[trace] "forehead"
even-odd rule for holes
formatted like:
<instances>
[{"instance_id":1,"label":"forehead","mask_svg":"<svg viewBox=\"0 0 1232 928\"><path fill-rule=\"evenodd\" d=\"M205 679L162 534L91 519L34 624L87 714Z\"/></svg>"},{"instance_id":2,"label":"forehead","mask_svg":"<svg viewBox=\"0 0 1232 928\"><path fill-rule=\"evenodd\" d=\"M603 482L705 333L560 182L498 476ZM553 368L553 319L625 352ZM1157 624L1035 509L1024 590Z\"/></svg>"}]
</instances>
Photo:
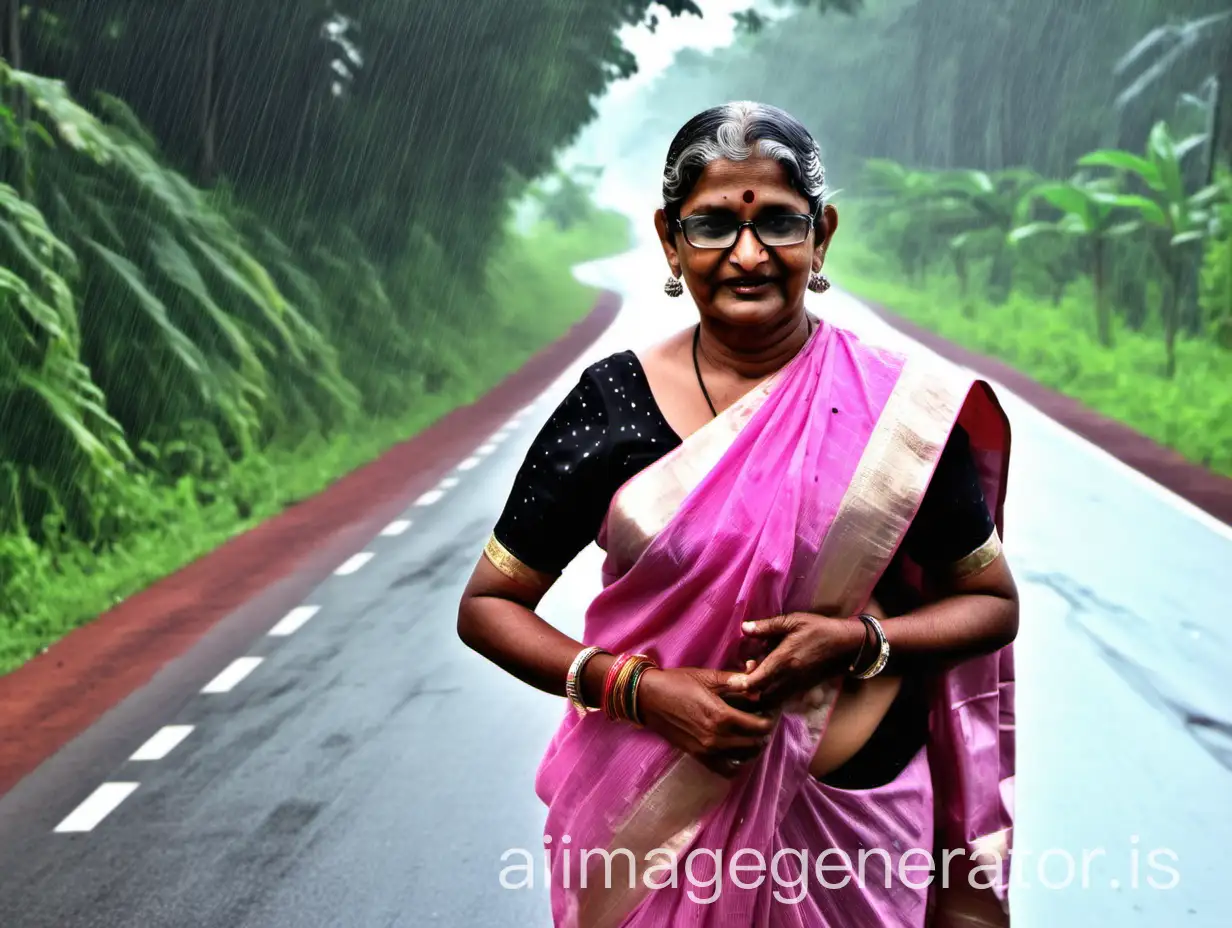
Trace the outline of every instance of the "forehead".
<instances>
[{"instance_id":1,"label":"forehead","mask_svg":"<svg viewBox=\"0 0 1232 928\"><path fill-rule=\"evenodd\" d=\"M804 213L808 208L808 200L790 186L786 170L776 159L753 158L743 161L716 160L707 165L683 206L685 211L702 206L730 205L734 209L746 204L746 192L752 192L754 205L766 202L797 207Z\"/></svg>"}]
</instances>

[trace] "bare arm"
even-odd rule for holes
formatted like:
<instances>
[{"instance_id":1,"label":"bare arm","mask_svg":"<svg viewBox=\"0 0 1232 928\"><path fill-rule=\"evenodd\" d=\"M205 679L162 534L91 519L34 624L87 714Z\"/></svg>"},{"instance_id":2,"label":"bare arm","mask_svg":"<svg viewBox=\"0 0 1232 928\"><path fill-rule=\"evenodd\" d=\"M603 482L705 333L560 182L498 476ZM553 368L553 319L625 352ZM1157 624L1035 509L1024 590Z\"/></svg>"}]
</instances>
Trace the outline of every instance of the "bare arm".
<instances>
[{"instance_id":1,"label":"bare arm","mask_svg":"<svg viewBox=\"0 0 1232 928\"><path fill-rule=\"evenodd\" d=\"M946 582L940 599L902 615L886 619L881 623L890 647L890 657L884 673L899 675L940 671L970 658L994 652L1015 641L1019 622L1019 600L1015 581L1005 557L1001 554L989 565L974 575Z\"/></svg>"},{"instance_id":2,"label":"bare arm","mask_svg":"<svg viewBox=\"0 0 1232 928\"><path fill-rule=\"evenodd\" d=\"M554 580L549 575L535 573L530 583L525 584L510 579L482 556L467 584L460 602L457 627L460 639L469 647L520 680L550 694L564 696L566 678L570 665L584 645L561 632L534 612ZM581 682L582 696L588 705L597 706L604 679L615 658L601 653L587 663Z\"/></svg>"},{"instance_id":3,"label":"bare arm","mask_svg":"<svg viewBox=\"0 0 1232 928\"><path fill-rule=\"evenodd\" d=\"M458 632L463 642L517 678L545 692L564 696L567 672L583 645L543 621L534 611L551 584L551 578L538 574L525 583L513 580L484 558L477 566L465 590L459 607ZM639 709L645 727L723 776L735 775L741 761L759 753L774 725L771 719L738 710L724 700L732 673L696 668L646 670L637 686ZM585 705L597 708L607 675L617 657L600 653L587 662L579 685Z\"/></svg>"},{"instance_id":4,"label":"bare arm","mask_svg":"<svg viewBox=\"0 0 1232 928\"><path fill-rule=\"evenodd\" d=\"M973 657L994 652L1015 640L1018 627L1018 599L1016 586L1003 554L977 572L948 582L940 599L896 617L882 619L879 610L870 610L880 621L890 648L889 660L882 673L893 676L940 671ZM856 617L833 617L800 612L744 624L745 635L766 641L774 650L746 677L738 678L734 684L757 699L772 702L809 688L826 679L845 672L859 656L860 670L873 664L874 644L871 635L861 654L866 635L864 624Z\"/></svg>"}]
</instances>

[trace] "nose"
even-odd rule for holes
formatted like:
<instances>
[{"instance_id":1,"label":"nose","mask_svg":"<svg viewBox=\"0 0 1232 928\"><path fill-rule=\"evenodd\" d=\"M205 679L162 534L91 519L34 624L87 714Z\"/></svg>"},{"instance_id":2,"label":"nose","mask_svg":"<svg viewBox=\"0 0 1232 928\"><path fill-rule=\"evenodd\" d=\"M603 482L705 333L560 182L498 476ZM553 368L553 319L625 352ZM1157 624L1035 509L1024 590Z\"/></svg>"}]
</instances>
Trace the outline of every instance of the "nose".
<instances>
[{"instance_id":1,"label":"nose","mask_svg":"<svg viewBox=\"0 0 1232 928\"><path fill-rule=\"evenodd\" d=\"M759 265L766 257L764 248L751 226L746 226L740 229L737 240L732 249L730 261L745 270L751 270Z\"/></svg>"}]
</instances>

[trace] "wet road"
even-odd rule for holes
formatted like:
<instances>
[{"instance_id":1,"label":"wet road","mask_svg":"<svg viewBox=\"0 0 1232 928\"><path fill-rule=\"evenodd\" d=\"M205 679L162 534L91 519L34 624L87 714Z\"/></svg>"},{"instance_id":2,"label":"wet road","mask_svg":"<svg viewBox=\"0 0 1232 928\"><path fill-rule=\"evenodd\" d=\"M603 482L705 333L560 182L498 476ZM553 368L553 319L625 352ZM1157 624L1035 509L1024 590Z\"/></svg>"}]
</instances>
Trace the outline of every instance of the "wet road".
<instances>
[{"instance_id":1,"label":"wet road","mask_svg":"<svg viewBox=\"0 0 1232 928\"><path fill-rule=\"evenodd\" d=\"M462 462L452 477L370 544L288 615L268 615L269 634L214 660L211 686L133 695L149 724L140 730L106 717L92 734L150 759L76 767L69 750L0 802L0 925L9 928L416 926L548 925L539 840L544 812L533 791L533 771L563 707L558 700L521 687L465 649L454 635L457 598L536 428L587 363L609 352L645 344L691 322L688 305L662 297L662 254L646 243L628 255L584 269L583 277L626 293L626 308L615 325L531 410ZM1023 618L1019 649L1019 746L1016 926L1225 925L1223 850L1232 840L1232 656L1227 629L1232 531L1201 517L1004 393L1015 430L1006 544L1023 592ZM544 603L545 616L574 634L597 583L598 553L593 546L576 561ZM899 344L901 339L846 296L834 291L814 301L815 310L877 342ZM502 888L501 868L525 861L518 848L538 859L533 888Z\"/></svg>"}]
</instances>

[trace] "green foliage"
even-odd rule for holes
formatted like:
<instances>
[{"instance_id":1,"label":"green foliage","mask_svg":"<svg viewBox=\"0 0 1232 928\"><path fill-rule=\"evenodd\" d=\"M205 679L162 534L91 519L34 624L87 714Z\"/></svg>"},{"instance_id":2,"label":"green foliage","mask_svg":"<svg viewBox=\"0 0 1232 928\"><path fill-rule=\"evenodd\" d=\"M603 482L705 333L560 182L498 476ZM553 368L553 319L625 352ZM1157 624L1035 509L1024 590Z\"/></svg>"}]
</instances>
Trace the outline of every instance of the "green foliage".
<instances>
[{"instance_id":1,"label":"green foliage","mask_svg":"<svg viewBox=\"0 0 1232 928\"><path fill-rule=\"evenodd\" d=\"M1232 195L1214 207L1215 233L1207 240L1200 278L1200 305L1203 315L1217 343L1226 349L1232 350ZM1232 176L1225 168L1219 175L1219 183L1232 190Z\"/></svg>"},{"instance_id":2,"label":"green foliage","mask_svg":"<svg viewBox=\"0 0 1232 928\"><path fill-rule=\"evenodd\" d=\"M1145 189L1147 196L1114 196L1110 205L1135 214L1124 228L1130 231L1144 229L1156 255L1166 285L1161 315L1164 322L1167 374L1170 378L1176 370L1175 342L1180 325L1180 307L1182 302L1185 270L1192 265L1202 244L1214 231L1215 215L1211 207L1221 199L1227 200L1227 191L1219 185L1210 185L1191 195L1186 188L1182 160L1187 152L1195 150L1202 142L1201 136L1176 143L1165 123L1159 123L1152 130L1144 157L1117 150L1100 150L1084 156L1078 162L1081 167L1102 167L1133 178Z\"/></svg>"},{"instance_id":3,"label":"green foliage","mask_svg":"<svg viewBox=\"0 0 1232 928\"><path fill-rule=\"evenodd\" d=\"M551 224L543 224L527 236L505 231L480 285L467 292L479 301L473 325L462 331L447 312L423 320L417 332L438 354L435 388L429 393L413 368L402 372L417 384L414 402L399 402L350 425L343 442L313 431L296 438L285 436L242 458L230 462L215 445L216 433L204 430L188 433L183 441L145 448L151 467L132 470L110 484L98 502L107 519L125 528L107 550L100 553L73 537L54 532L55 541L38 544L24 531L0 532L0 674L16 666L54 640L118 602L293 503L312 495L430 424L456 406L471 402L512 372L545 343L561 335L590 309L597 294L570 275L572 265L623 250L631 240L627 221L619 215L595 212L589 221L561 233ZM16 485L12 467L0 461L0 498L13 496ZM171 482L159 476L172 468L181 474ZM210 462L229 461L221 470Z\"/></svg>"},{"instance_id":4,"label":"green foliage","mask_svg":"<svg viewBox=\"0 0 1232 928\"><path fill-rule=\"evenodd\" d=\"M4 512L3 524L25 521L41 541L43 518L60 508L68 530L100 546L108 543L99 503L107 486L133 466L133 449L173 441L200 429L217 432L222 461L245 454L281 430L302 428L308 423L340 426L354 414L358 393L339 371L334 349L283 295L238 230L182 177L160 163L146 136L99 119L75 102L61 83L15 70L0 61L0 85L19 89L31 107L31 124L45 143L28 158L30 201L8 188L3 197L6 279L14 294L7 311L19 309L25 324L2 329L7 391L14 394L6 414L3 460L14 462L24 475L18 496L22 512ZM131 128L135 122L116 100L107 107ZM10 151L24 145L21 135L10 137ZM119 531L113 515L105 524Z\"/></svg>"},{"instance_id":5,"label":"green foliage","mask_svg":"<svg viewBox=\"0 0 1232 928\"><path fill-rule=\"evenodd\" d=\"M263 214L285 238L298 220L309 217L318 228L349 226L378 265L398 259L420 228L458 260L480 268L503 223L508 172L530 179L550 170L556 154L594 114L593 102L613 80L634 73L637 63L616 36L619 29L660 15L701 15L693 0L489 0L464 5L454 0L340 0L336 2L269 3L246 0L168 0L155 4L116 0L45 0L27 24L26 69L63 78L79 99L90 100L99 89L123 98L165 148L172 162L204 187L225 177L244 200L263 199Z\"/></svg>"},{"instance_id":6,"label":"green foliage","mask_svg":"<svg viewBox=\"0 0 1232 928\"><path fill-rule=\"evenodd\" d=\"M1057 303L1016 291L999 307L984 301L972 318L955 309L956 276L939 266L922 282L905 283L868 228L867 218L873 204L847 203L843 211L840 238L831 250L827 264L835 283L973 351L1000 358L1032 378L1126 424L1217 473L1232 476L1232 370L1232 354L1205 340L1179 341L1177 374L1169 379L1156 335L1118 327L1112 349L1099 344L1085 285L1069 288Z\"/></svg>"},{"instance_id":7,"label":"green foliage","mask_svg":"<svg viewBox=\"0 0 1232 928\"><path fill-rule=\"evenodd\" d=\"M602 174L602 169L595 167L578 167L571 171L557 170L549 177L543 178L531 187L529 192L543 217L552 222L562 231L588 220L593 210L592 197L596 185Z\"/></svg>"}]
</instances>

